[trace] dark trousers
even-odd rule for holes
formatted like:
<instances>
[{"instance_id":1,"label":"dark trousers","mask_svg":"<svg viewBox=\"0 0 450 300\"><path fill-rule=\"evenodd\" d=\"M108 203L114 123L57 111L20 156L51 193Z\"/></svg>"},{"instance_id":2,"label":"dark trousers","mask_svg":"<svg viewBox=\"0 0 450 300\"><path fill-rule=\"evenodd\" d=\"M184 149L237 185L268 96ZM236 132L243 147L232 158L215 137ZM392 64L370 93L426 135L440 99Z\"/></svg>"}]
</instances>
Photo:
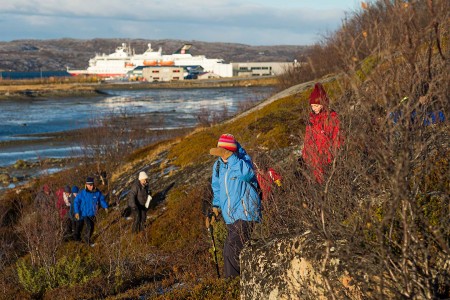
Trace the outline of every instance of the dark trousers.
<instances>
[{"instance_id":1,"label":"dark trousers","mask_svg":"<svg viewBox=\"0 0 450 300\"><path fill-rule=\"evenodd\" d=\"M74 231L73 222L68 216L67 214L63 219L62 221L63 223L63 235L65 240L69 240L73 238Z\"/></svg>"},{"instance_id":2,"label":"dark trousers","mask_svg":"<svg viewBox=\"0 0 450 300\"><path fill-rule=\"evenodd\" d=\"M146 212L145 208L134 208L133 211L133 217L134 219L132 227L132 232L137 233L143 230L145 224L146 218Z\"/></svg>"},{"instance_id":3,"label":"dark trousers","mask_svg":"<svg viewBox=\"0 0 450 300\"><path fill-rule=\"evenodd\" d=\"M240 268L239 255L245 244L250 238L250 236L253 226L253 222L239 220L231 224L227 224L228 234L224 244L223 254L224 260L224 269L226 278L231 277L235 277L240 275Z\"/></svg>"},{"instance_id":4,"label":"dark trousers","mask_svg":"<svg viewBox=\"0 0 450 300\"><path fill-rule=\"evenodd\" d=\"M91 239L94 229L95 221L95 217L86 217L82 220L77 222L74 239L79 241L80 239L81 241L81 236L83 229L84 225L86 225L86 229L84 232L83 237L83 241L89 244L91 243Z\"/></svg>"}]
</instances>

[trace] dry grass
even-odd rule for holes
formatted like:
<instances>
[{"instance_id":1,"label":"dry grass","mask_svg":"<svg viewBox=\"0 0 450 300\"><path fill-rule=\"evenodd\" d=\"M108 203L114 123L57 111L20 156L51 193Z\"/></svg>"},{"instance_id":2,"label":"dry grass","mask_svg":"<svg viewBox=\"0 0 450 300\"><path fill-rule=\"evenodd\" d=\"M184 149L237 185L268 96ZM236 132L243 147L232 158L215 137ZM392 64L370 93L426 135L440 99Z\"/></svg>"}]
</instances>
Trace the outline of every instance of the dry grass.
<instances>
[{"instance_id":1,"label":"dry grass","mask_svg":"<svg viewBox=\"0 0 450 300\"><path fill-rule=\"evenodd\" d=\"M154 222L139 236L130 236L130 226L117 211L99 217L99 247L91 250L103 275L87 285L76 287L83 298L102 298L123 293L132 297L145 296L157 298L155 290L165 290L163 297L201 299L201 294L235 299L238 287L225 281L199 283L198 279L215 276L208 250L210 244L204 228L201 206L213 160L207 151L216 145L218 137L225 132L233 133L245 148L258 159L272 163L283 177L283 188L275 191L265 206L263 222L254 233L255 238L269 240L280 234L297 234L308 230L323 243L314 246L314 251L304 255L325 258L317 270L325 280L324 289L330 299L339 299L337 282L327 281L332 268L330 255L338 259L355 282L355 287L370 299L402 298L421 299L449 298L448 268L450 231L448 197L450 190L448 122L425 127L410 120L411 111L419 109L418 99L424 80L430 85L426 95L432 101L425 108L442 110L449 117L448 88L448 1L417 1L406 6L401 2L378 1L351 16L340 30L327 39L321 52L335 62L336 69L327 69L323 66L310 65L318 73L338 70L341 76L325 85L332 101L332 106L340 115L345 142L334 162L327 171L324 185L316 184L308 170L299 165L294 150L300 150L309 109L306 103L310 90L277 101L245 116L223 124L197 130L193 133L170 142L148 147L135 153L131 161L117 171L112 186L137 165L151 163L158 153L168 151L166 164L176 164L180 169L172 174L158 177L158 190L167 189L164 199L152 214ZM403 116L396 125L388 114L402 110ZM184 283L189 289L172 289L176 283ZM208 289L210 284L223 292L215 293ZM82 169L76 176L83 177L90 170ZM411 100L400 105L400 100L406 96ZM10 288L13 278L1 285ZM59 295L70 288L57 290ZM24 193L13 196L20 200Z\"/></svg>"}]
</instances>

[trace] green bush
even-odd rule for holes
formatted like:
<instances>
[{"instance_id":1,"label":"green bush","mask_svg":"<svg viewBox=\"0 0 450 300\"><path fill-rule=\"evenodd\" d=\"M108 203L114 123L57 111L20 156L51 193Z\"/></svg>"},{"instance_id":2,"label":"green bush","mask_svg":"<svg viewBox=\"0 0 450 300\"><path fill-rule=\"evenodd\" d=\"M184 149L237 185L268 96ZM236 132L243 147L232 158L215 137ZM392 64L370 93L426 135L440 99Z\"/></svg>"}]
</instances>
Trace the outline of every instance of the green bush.
<instances>
[{"instance_id":1,"label":"green bush","mask_svg":"<svg viewBox=\"0 0 450 300\"><path fill-rule=\"evenodd\" d=\"M219 267L220 272L222 273L224 261L223 258L223 250L224 244L227 234L226 224L223 222L216 222L213 226L213 232L216 250L217 258L217 260ZM211 248L209 250L211 257L212 263L215 264L213 257L214 253L214 250L211 244Z\"/></svg>"},{"instance_id":2,"label":"green bush","mask_svg":"<svg viewBox=\"0 0 450 300\"><path fill-rule=\"evenodd\" d=\"M45 272L43 268L39 268L37 269L28 264L22 259L16 263L17 269L17 273L19 280L20 284L24 287L25 290L34 295L40 294L47 289L45 277L44 271Z\"/></svg>"},{"instance_id":3,"label":"green bush","mask_svg":"<svg viewBox=\"0 0 450 300\"><path fill-rule=\"evenodd\" d=\"M84 283L100 274L100 270L93 268L92 260L91 256L82 256L76 255L74 258L65 256L57 261L56 265L48 267L44 266L35 267L25 259L19 259L16 264L19 281L26 291L34 295L39 295L47 290L62 286L67 286L72 287Z\"/></svg>"}]
</instances>

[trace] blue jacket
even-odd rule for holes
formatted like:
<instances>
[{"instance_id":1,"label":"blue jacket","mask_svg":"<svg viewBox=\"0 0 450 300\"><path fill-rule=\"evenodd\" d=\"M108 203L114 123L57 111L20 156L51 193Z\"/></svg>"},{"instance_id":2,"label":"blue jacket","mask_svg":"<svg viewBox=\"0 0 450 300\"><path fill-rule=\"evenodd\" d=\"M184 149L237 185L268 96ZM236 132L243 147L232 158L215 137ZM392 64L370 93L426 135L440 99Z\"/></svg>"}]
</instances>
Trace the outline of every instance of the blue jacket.
<instances>
[{"instance_id":1,"label":"blue jacket","mask_svg":"<svg viewBox=\"0 0 450 300\"><path fill-rule=\"evenodd\" d=\"M107 204L103 195L100 191L96 189L91 192L85 189L83 189L76 197L74 201L74 209L73 207L74 214L80 214L80 220L86 217L93 217L97 214L97 209L99 205L104 208L108 208L108 204Z\"/></svg>"},{"instance_id":2,"label":"blue jacket","mask_svg":"<svg viewBox=\"0 0 450 300\"><path fill-rule=\"evenodd\" d=\"M241 147L238 146L238 151L229 157L227 163L224 163L220 157L216 162L213 167L212 185L213 197L212 205L221 209L224 220L226 224L231 224L238 220L251 221L259 222L261 217L261 202L257 190L256 178L250 158Z\"/></svg>"},{"instance_id":3,"label":"blue jacket","mask_svg":"<svg viewBox=\"0 0 450 300\"><path fill-rule=\"evenodd\" d=\"M425 127L431 125L439 123L445 122L445 116L442 110L436 111L427 111L422 113L422 116L415 110L413 110L410 116L410 120L411 124L416 124L416 122L419 122L419 124ZM402 116L402 112L400 111L390 112L389 117L393 120L391 121L395 124L399 123L399 121L401 121ZM422 117L423 119L421 124L420 123L420 119L418 120L419 117Z\"/></svg>"},{"instance_id":4,"label":"blue jacket","mask_svg":"<svg viewBox=\"0 0 450 300\"><path fill-rule=\"evenodd\" d=\"M445 116L443 112L444 111L427 111L423 117L423 126L427 126L443 122L445 122ZM411 114L411 119L413 123L414 123L419 116L416 110L414 110Z\"/></svg>"}]
</instances>

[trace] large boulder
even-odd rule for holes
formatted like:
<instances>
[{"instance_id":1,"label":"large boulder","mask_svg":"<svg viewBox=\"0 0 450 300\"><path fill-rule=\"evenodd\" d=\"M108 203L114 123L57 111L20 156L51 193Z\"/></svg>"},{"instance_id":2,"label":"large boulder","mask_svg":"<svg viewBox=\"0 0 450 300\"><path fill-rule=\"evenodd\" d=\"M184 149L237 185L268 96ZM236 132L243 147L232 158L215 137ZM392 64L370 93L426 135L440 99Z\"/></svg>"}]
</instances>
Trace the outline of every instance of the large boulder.
<instances>
[{"instance_id":1,"label":"large boulder","mask_svg":"<svg viewBox=\"0 0 450 300\"><path fill-rule=\"evenodd\" d=\"M0 183L5 184L9 184L11 179L9 175L10 174L3 173L1 174L0 175Z\"/></svg>"},{"instance_id":2,"label":"large boulder","mask_svg":"<svg viewBox=\"0 0 450 300\"><path fill-rule=\"evenodd\" d=\"M317 238L313 238L310 233L299 235L277 237L267 241L252 241L248 243L241 253L241 299L265 299L272 300L295 299L330 299L329 289L332 289L337 298L362 299L362 295L356 287L351 277L345 270L333 253L337 250L333 247L327 246L326 242ZM325 261L326 268L322 269ZM326 278L322 275L326 273Z\"/></svg>"},{"instance_id":3,"label":"large boulder","mask_svg":"<svg viewBox=\"0 0 450 300\"><path fill-rule=\"evenodd\" d=\"M23 169L28 167L28 163L25 161L21 159L17 160L16 163L12 166L16 169Z\"/></svg>"}]
</instances>

